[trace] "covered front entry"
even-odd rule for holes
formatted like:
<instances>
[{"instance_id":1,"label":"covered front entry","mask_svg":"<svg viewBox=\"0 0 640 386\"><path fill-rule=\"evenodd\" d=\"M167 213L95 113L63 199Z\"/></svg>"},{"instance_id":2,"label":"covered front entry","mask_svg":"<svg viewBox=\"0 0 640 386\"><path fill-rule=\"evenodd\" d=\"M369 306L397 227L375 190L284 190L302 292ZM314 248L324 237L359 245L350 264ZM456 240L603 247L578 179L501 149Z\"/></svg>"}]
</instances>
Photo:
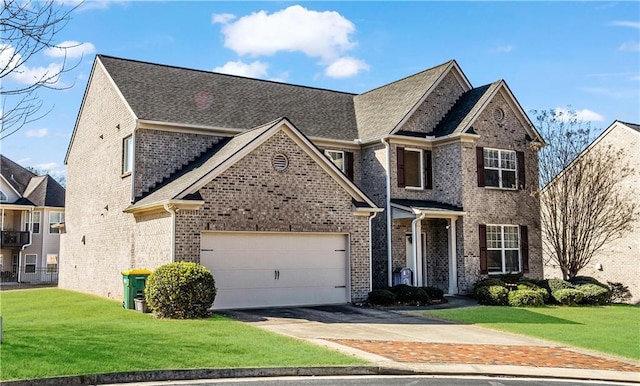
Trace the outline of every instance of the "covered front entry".
<instances>
[{"instance_id":1,"label":"covered front entry","mask_svg":"<svg viewBox=\"0 0 640 386\"><path fill-rule=\"evenodd\" d=\"M218 291L213 309L250 308L280 306L332 304L348 303L349 299L349 261L348 235L333 233L256 232L202 232L201 237L201 264L212 270Z\"/></svg>"},{"instance_id":2,"label":"covered front entry","mask_svg":"<svg viewBox=\"0 0 640 386\"><path fill-rule=\"evenodd\" d=\"M391 200L393 228L403 235L406 240L404 258L390 259L394 261L401 261L403 265L411 269L413 277L411 281L414 286L434 286L440 288L450 295L459 293L458 287L457 234L456 220L465 214L462 209L449 205L430 201L408 200L399 200ZM391 237L396 240L395 236Z\"/></svg>"}]
</instances>

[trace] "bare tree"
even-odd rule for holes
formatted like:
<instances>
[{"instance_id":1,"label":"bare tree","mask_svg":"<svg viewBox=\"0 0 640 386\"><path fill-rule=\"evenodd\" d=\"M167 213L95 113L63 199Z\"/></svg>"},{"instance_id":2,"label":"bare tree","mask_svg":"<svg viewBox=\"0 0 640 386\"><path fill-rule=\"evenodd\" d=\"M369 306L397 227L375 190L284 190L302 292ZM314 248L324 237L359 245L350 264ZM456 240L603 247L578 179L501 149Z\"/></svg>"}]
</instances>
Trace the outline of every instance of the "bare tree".
<instances>
[{"instance_id":1,"label":"bare tree","mask_svg":"<svg viewBox=\"0 0 640 386\"><path fill-rule=\"evenodd\" d=\"M541 221L543 236L543 247L549 260L560 267L565 280L577 276L580 270L589 265L594 255L609 243L621 237L631 229L632 222L638 217L638 204L624 187L622 181L634 171L625 159L623 151L602 143L592 146L590 124L578 119L574 112L547 110L531 112L535 115L538 128L548 144L539 153L539 167L541 184L547 184L540 192Z\"/></svg>"},{"instance_id":2,"label":"bare tree","mask_svg":"<svg viewBox=\"0 0 640 386\"><path fill-rule=\"evenodd\" d=\"M3 0L3 8L0 15L0 35L3 39L0 43L0 81L2 85L0 92L2 100L0 140L18 131L25 125L45 116L50 110L42 111L43 103L37 93L40 88L56 89L67 88L59 85L60 75L74 68L75 66L68 67L65 56L61 64L33 71L27 71L26 66L35 55L46 49L53 48L64 50L71 47L57 47L53 40L70 19L70 14L76 7L67 8L55 0L38 1L24 0Z\"/></svg>"}]
</instances>

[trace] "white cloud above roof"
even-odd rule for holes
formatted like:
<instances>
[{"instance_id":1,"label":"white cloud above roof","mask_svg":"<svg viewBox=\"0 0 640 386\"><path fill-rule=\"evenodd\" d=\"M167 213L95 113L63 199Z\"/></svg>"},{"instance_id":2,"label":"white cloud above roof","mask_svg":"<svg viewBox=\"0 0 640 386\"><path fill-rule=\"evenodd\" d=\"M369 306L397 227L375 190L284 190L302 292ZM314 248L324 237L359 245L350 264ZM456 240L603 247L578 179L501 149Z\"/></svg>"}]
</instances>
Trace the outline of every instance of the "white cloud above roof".
<instances>
[{"instance_id":1,"label":"white cloud above roof","mask_svg":"<svg viewBox=\"0 0 640 386\"><path fill-rule=\"evenodd\" d=\"M26 131L25 134L28 137L34 137L38 138L45 137L48 135L48 129L46 128L41 128L39 129L31 129Z\"/></svg>"},{"instance_id":2,"label":"white cloud above roof","mask_svg":"<svg viewBox=\"0 0 640 386\"><path fill-rule=\"evenodd\" d=\"M369 70L369 65L362 61L351 57L344 57L338 59L332 63L326 68L325 73L326 76L334 78L344 78L351 77L357 75L360 71L365 70L365 71Z\"/></svg>"},{"instance_id":3,"label":"white cloud above roof","mask_svg":"<svg viewBox=\"0 0 640 386\"><path fill-rule=\"evenodd\" d=\"M588 122L600 122L604 121L604 116L596 112L592 111L588 109L574 110L575 116L578 120ZM563 121L569 120L572 116L571 111L565 108L557 108L554 109L556 117Z\"/></svg>"},{"instance_id":4,"label":"white cloud above roof","mask_svg":"<svg viewBox=\"0 0 640 386\"><path fill-rule=\"evenodd\" d=\"M513 51L515 47L511 45L504 45L502 46L498 46L493 48L488 51L491 53L508 53Z\"/></svg>"},{"instance_id":5,"label":"white cloud above roof","mask_svg":"<svg viewBox=\"0 0 640 386\"><path fill-rule=\"evenodd\" d=\"M232 50L240 56L250 56L254 57L269 56L284 52L300 52L311 58L320 59L320 65L326 66L325 75L333 77L342 78L357 75L360 71L368 69L368 65L362 60L346 56L347 52L353 49L357 44L353 37L356 29L353 23L337 12L333 11L314 11L299 5L295 5L272 13L260 11L238 18L230 14L213 14L212 19L213 24L223 24L224 46Z\"/></svg>"},{"instance_id":6,"label":"white cloud above roof","mask_svg":"<svg viewBox=\"0 0 640 386\"><path fill-rule=\"evenodd\" d=\"M634 21L614 21L610 23L610 25L615 26L619 26L633 28L640 29L640 22Z\"/></svg>"},{"instance_id":7,"label":"white cloud above roof","mask_svg":"<svg viewBox=\"0 0 640 386\"><path fill-rule=\"evenodd\" d=\"M222 66L216 67L212 70L215 72L223 73L225 74L243 76L253 78L264 78L267 76L268 64L259 61L255 61L251 63L245 63L241 61L229 61Z\"/></svg>"},{"instance_id":8,"label":"white cloud above roof","mask_svg":"<svg viewBox=\"0 0 640 386\"><path fill-rule=\"evenodd\" d=\"M84 43L80 43L76 41L65 41L58 44L54 47L47 48L44 52L45 55L54 58L78 58L90 54L94 53L96 50L94 45L88 42Z\"/></svg>"}]
</instances>

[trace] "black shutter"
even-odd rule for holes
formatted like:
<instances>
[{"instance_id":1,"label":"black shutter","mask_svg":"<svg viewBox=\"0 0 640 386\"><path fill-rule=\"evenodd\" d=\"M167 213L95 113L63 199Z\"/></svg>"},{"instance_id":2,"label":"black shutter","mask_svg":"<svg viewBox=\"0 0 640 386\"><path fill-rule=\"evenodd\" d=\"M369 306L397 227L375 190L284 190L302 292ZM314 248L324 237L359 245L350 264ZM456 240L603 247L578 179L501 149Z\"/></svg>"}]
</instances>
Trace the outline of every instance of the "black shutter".
<instances>
[{"instance_id":1,"label":"black shutter","mask_svg":"<svg viewBox=\"0 0 640 386\"><path fill-rule=\"evenodd\" d=\"M430 150L425 150L424 153L424 163L425 171L424 169L425 187L427 189L433 189L432 163L432 151Z\"/></svg>"},{"instance_id":2,"label":"black shutter","mask_svg":"<svg viewBox=\"0 0 640 386\"><path fill-rule=\"evenodd\" d=\"M518 182L518 187L520 190L524 190L526 186L525 175L526 177L525 168L525 161L524 152L520 151L518 151L517 153L516 151L517 160Z\"/></svg>"},{"instance_id":3,"label":"black shutter","mask_svg":"<svg viewBox=\"0 0 640 386\"><path fill-rule=\"evenodd\" d=\"M482 224L479 224L479 238L480 260L480 274L488 274L488 263L487 252L486 229L486 225Z\"/></svg>"},{"instance_id":4,"label":"black shutter","mask_svg":"<svg viewBox=\"0 0 640 386\"><path fill-rule=\"evenodd\" d=\"M477 178L478 186L480 187L484 187L485 185L484 170L484 151L483 147L477 147L476 149L477 161Z\"/></svg>"},{"instance_id":5,"label":"black shutter","mask_svg":"<svg viewBox=\"0 0 640 386\"><path fill-rule=\"evenodd\" d=\"M524 225L520 225L520 236L521 250L522 268L524 273L529 273L529 256L528 233L528 227Z\"/></svg>"},{"instance_id":6,"label":"black shutter","mask_svg":"<svg viewBox=\"0 0 640 386\"><path fill-rule=\"evenodd\" d=\"M354 160L354 156L353 152L349 152L345 151L344 153L345 159L345 173L348 178L353 182L354 172L353 164Z\"/></svg>"},{"instance_id":7,"label":"black shutter","mask_svg":"<svg viewBox=\"0 0 640 386\"><path fill-rule=\"evenodd\" d=\"M405 186L404 153L404 148L402 147L398 147L396 148L397 154L397 181L398 187L404 188Z\"/></svg>"}]
</instances>

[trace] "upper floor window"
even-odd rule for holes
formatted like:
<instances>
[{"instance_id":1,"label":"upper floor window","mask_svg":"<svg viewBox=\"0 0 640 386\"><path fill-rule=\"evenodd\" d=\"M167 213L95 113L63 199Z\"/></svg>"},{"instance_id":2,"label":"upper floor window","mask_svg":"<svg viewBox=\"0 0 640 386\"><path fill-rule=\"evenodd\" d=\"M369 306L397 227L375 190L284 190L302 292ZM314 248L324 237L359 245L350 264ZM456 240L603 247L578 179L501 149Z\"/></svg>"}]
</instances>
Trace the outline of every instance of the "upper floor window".
<instances>
[{"instance_id":1,"label":"upper floor window","mask_svg":"<svg viewBox=\"0 0 640 386\"><path fill-rule=\"evenodd\" d=\"M334 164L339 169L351 180L353 180L353 154L352 152L336 150L324 150L324 153Z\"/></svg>"},{"instance_id":2,"label":"upper floor window","mask_svg":"<svg viewBox=\"0 0 640 386\"><path fill-rule=\"evenodd\" d=\"M504 189L524 189L525 182L524 153L518 151L477 147L478 186L494 187Z\"/></svg>"},{"instance_id":3,"label":"upper floor window","mask_svg":"<svg viewBox=\"0 0 640 386\"><path fill-rule=\"evenodd\" d=\"M26 231L30 231L30 226L32 223L33 227L33 233L36 234L40 234L41 212L32 212L32 218L30 222L29 220L29 216L28 214L25 218L25 229Z\"/></svg>"},{"instance_id":4,"label":"upper floor window","mask_svg":"<svg viewBox=\"0 0 640 386\"><path fill-rule=\"evenodd\" d=\"M480 224L479 229L480 253L480 263L481 273L496 273L525 272L529 272L528 259L528 235L527 226L509 225L486 225Z\"/></svg>"},{"instance_id":5,"label":"upper floor window","mask_svg":"<svg viewBox=\"0 0 640 386\"><path fill-rule=\"evenodd\" d=\"M64 212L50 212L49 215L49 233L52 234L58 234L60 233L60 229L58 227L54 227L54 225L62 223L64 223Z\"/></svg>"},{"instance_id":6,"label":"upper floor window","mask_svg":"<svg viewBox=\"0 0 640 386\"><path fill-rule=\"evenodd\" d=\"M124 138L123 142L122 169L123 174L131 173L133 165L133 136L129 136Z\"/></svg>"},{"instance_id":7,"label":"upper floor window","mask_svg":"<svg viewBox=\"0 0 640 386\"><path fill-rule=\"evenodd\" d=\"M8 196L2 191L0 191L0 202L4 202L8 201Z\"/></svg>"},{"instance_id":8,"label":"upper floor window","mask_svg":"<svg viewBox=\"0 0 640 386\"><path fill-rule=\"evenodd\" d=\"M432 164L431 151L425 150L397 147L397 173L398 187L414 189L432 189Z\"/></svg>"}]
</instances>

